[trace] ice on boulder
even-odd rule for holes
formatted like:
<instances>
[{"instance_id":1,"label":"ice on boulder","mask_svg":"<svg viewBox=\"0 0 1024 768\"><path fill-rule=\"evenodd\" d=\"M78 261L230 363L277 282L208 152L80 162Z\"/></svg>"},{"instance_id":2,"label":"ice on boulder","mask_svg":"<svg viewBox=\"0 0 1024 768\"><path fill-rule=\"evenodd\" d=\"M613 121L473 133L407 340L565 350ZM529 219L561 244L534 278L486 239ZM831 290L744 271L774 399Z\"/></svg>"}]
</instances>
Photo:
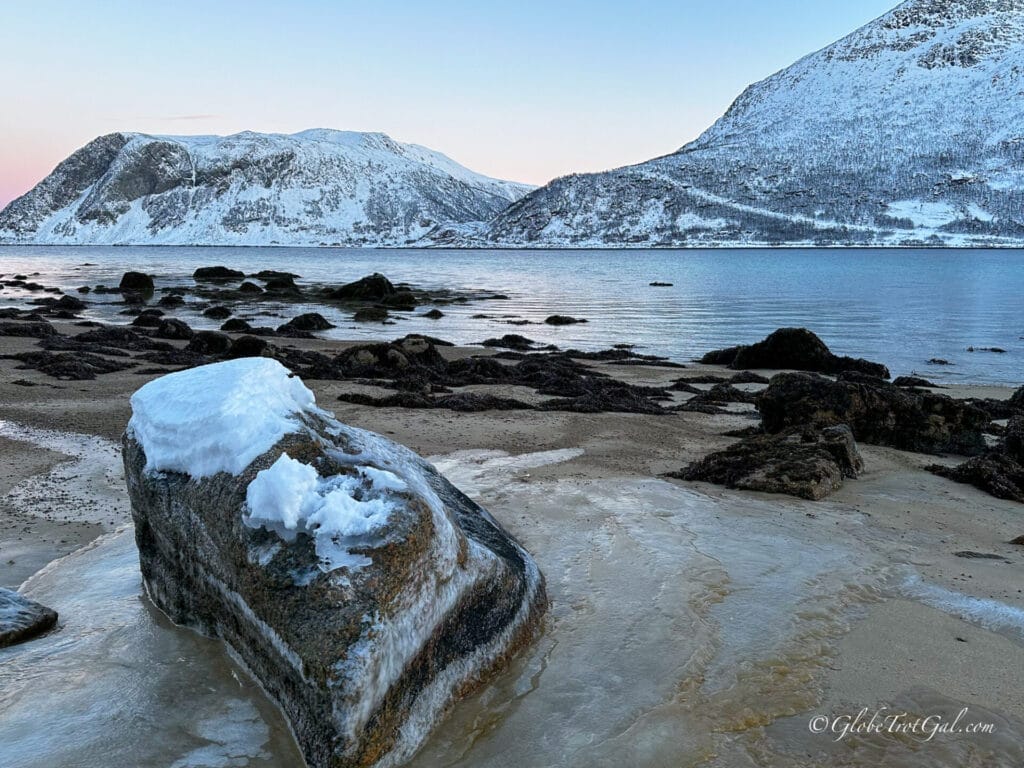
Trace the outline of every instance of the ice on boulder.
<instances>
[{"instance_id":1,"label":"ice on boulder","mask_svg":"<svg viewBox=\"0 0 1024 768\"><path fill-rule=\"evenodd\" d=\"M243 358L237 360L202 366L166 375L143 386L131 397L132 417L127 428L146 452L146 472L172 471L184 473L198 479L222 472L237 475L258 456L271 448L285 435L301 429L299 414L316 410L314 394L277 361L267 358Z\"/></svg>"},{"instance_id":2,"label":"ice on boulder","mask_svg":"<svg viewBox=\"0 0 1024 768\"><path fill-rule=\"evenodd\" d=\"M406 484L393 473L367 466L358 467L355 474L321 478L314 467L282 454L270 468L260 471L248 486L246 498L247 513L243 519L249 527L261 527L275 532L287 541L293 541L299 531L313 536L322 571L329 571L343 566L358 567L369 565L371 560L365 556L352 554L345 545L349 542L371 535L384 527L390 515L405 501L394 497L394 493L406 490Z\"/></svg>"}]
</instances>

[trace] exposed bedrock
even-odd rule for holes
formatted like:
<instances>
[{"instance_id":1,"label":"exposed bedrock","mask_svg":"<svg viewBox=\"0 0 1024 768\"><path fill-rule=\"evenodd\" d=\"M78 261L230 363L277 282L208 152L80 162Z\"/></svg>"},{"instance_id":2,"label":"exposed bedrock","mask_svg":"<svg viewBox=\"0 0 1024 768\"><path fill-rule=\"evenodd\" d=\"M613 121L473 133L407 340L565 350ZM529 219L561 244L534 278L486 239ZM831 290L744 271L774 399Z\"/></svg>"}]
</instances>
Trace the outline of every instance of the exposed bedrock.
<instances>
[{"instance_id":1,"label":"exposed bedrock","mask_svg":"<svg viewBox=\"0 0 1024 768\"><path fill-rule=\"evenodd\" d=\"M985 451L983 432L990 422L987 413L972 405L941 394L905 390L873 377L840 378L835 381L810 373L783 373L775 376L758 398L757 405L766 432L775 433L794 426L824 427L847 424L858 441L924 453L951 453L975 455Z\"/></svg>"},{"instance_id":2,"label":"exposed bedrock","mask_svg":"<svg viewBox=\"0 0 1024 768\"><path fill-rule=\"evenodd\" d=\"M863 469L863 462L850 429L845 424L821 429L806 427L793 428L774 435L753 435L708 456L669 476L692 481L705 481L734 488L785 494L813 500L821 499L838 489L846 478L856 478Z\"/></svg>"},{"instance_id":3,"label":"exposed bedrock","mask_svg":"<svg viewBox=\"0 0 1024 768\"><path fill-rule=\"evenodd\" d=\"M411 756L454 699L484 681L537 633L547 603L543 578L531 556L494 519L413 452L378 435L344 425L316 407L312 393L275 360L248 357L171 374L146 385L132 397L133 416L124 437L124 459L144 582L151 599L174 620L223 639L241 658L288 717L308 762L312 768L397 765Z\"/></svg>"},{"instance_id":4,"label":"exposed bedrock","mask_svg":"<svg viewBox=\"0 0 1024 768\"><path fill-rule=\"evenodd\" d=\"M889 371L884 365L862 359L835 355L817 335L805 328L783 328L775 331L763 340L751 345L743 345L709 352L701 359L703 363L724 365L737 370L751 369L798 370L833 374L845 371L855 371L883 378L889 378Z\"/></svg>"}]
</instances>

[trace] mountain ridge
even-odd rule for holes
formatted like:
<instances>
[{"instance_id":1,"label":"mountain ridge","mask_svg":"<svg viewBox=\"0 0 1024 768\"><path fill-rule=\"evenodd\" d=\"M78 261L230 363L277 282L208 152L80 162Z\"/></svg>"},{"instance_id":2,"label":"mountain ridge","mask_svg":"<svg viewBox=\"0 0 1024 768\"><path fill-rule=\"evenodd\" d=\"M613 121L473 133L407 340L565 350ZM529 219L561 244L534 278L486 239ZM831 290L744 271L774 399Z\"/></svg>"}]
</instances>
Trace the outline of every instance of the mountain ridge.
<instances>
[{"instance_id":1,"label":"mountain ridge","mask_svg":"<svg viewBox=\"0 0 1024 768\"><path fill-rule=\"evenodd\" d=\"M610 171L561 177L520 199L496 217L481 237L493 246L655 247L732 245L1024 245L1024 172L1020 169L1024 154L1024 96L1018 84L1024 68L1024 3L1019 0L910 0L830 45L746 88L719 119L695 140L668 155Z\"/></svg>"},{"instance_id":2,"label":"mountain ridge","mask_svg":"<svg viewBox=\"0 0 1024 768\"><path fill-rule=\"evenodd\" d=\"M401 245L416 241L437 226L489 218L533 187L495 179L468 170L443 154L418 145L398 142L384 134L313 129L293 134L265 134L248 131L228 136L168 136L121 132L98 137L65 159L39 185L0 211L0 241L45 244L320 245Z\"/></svg>"}]
</instances>

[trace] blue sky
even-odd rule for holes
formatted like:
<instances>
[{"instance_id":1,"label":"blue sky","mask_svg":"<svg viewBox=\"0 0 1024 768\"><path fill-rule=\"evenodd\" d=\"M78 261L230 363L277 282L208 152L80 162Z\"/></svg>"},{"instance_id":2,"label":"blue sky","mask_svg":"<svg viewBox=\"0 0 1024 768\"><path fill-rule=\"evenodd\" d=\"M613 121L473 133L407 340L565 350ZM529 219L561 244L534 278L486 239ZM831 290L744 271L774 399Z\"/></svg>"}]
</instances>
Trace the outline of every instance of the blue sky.
<instances>
[{"instance_id":1,"label":"blue sky","mask_svg":"<svg viewBox=\"0 0 1024 768\"><path fill-rule=\"evenodd\" d=\"M712 124L744 87L844 35L888 10L896 0L738 0L663 2L405 2L201 2L181 0L172 3L37 1L5 4L0 15L0 63L6 108L0 111L0 205L31 187L66 155L97 135L120 130L165 133L291 132L316 127L379 131L444 152L472 169L498 177L540 183L569 172L603 170L673 151Z\"/></svg>"}]
</instances>

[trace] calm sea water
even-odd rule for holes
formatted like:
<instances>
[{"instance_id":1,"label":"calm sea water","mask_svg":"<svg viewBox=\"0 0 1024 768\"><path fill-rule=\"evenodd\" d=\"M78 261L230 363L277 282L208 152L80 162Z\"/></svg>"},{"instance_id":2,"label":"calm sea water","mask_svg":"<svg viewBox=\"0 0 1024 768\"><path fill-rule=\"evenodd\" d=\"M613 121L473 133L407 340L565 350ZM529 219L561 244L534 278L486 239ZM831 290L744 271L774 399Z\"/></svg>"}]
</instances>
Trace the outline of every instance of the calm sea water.
<instances>
[{"instance_id":1,"label":"calm sea water","mask_svg":"<svg viewBox=\"0 0 1024 768\"><path fill-rule=\"evenodd\" d=\"M354 323L348 314L328 308L316 308L340 326L328 335L352 340L416 332L432 334L464 345L512 331L563 347L594 349L624 342L636 344L640 350L685 361L717 347L756 341L780 326L805 326L817 332L835 352L884 361L896 376L913 372L946 382L1019 384L1024 382L1024 253L1004 250L685 250L628 251L379 250L272 248L0 247L0 273L38 273L37 281L71 290L81 285L116 284L123 270L136 269L157 275L157 287L188 283L195 267L221 264L248 272L274 268L301 274L300 282L341 284L378 270L393 279L431 288L481 289L507 294L511 299L442 307L446 316L438 321L417 317L427 306L387 327ZM588 324L555 328L540 322L553 312L587 318ZM126 321L112 304L96 304L87 314L109 321ZM188 307L182 316L195 327L217 327ZM263 306L270 314L286 317L298 313L297 306ZM0 291L0 306L20 303L10 290ZM1006 354L966 351L970 347L1002 347ZM928 365L930 358L949 359L951 366ZM649 287L651 281L674 283L671 287ZM539 324L508 325L518 318Z\"/></svg>"}]
</instances>

